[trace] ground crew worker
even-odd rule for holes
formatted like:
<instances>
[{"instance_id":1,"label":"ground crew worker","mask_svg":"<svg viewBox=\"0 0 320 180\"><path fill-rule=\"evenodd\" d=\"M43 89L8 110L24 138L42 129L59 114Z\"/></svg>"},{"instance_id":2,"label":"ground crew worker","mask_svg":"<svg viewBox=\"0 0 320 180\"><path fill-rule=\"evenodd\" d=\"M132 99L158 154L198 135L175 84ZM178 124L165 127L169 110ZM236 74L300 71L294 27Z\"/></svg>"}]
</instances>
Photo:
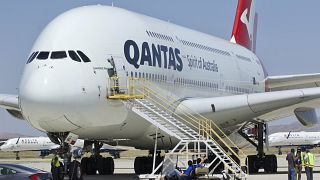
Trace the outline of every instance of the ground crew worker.
<instances>
[{"instance_id":1,"label":"ground crew worker","mask_svg":"<svg viewBox=\"0 0 320 180\"><path fill-rule=\"evenodd\" d=\"M297 153L295 157L295 165L297 178L295 179L300 180L301 180L302 163L304 161L303 158L302 156L301 158L301 150L299 147L297 150Z\"/></svg>"},{"instance_id":2,"label":"ground crew worker","mask_svg":"<svg viewBox=\"0 0 320 180\"><path fill-rule=\"evenodd\" d=\"M296 179L295 168L295 162L294 149L292 148L290 152L287 154L286 159L288 162L288 180L294 180Z\"/></svg>"},{"instance_id":3,"label":"ground crew worker","mask_svg":"<svg viewBox=\"0 0 320 180\"><path fill-rule=\"evenodd\" d=\"M313 154L307 149L306 152L304 160L305 160L306 172L307 176L307 180L313 180L313 174L314 162L315 158Z\"/></svg>"},{"instance_id":4,"label":"ground crew worker","mask_svg":"<svg viewBox=\"0 0 320 180\"><path fill-rule=\"evenodd\" d=\"M302 169L307 169L306 168L305 166L305 162L304 158L306 153L305 152L305 148L302 147L301 150L301 163ZM307 170L305 170L305 171L306 171Z\"/></svg>"},{"instance_id":5,"label":"ground crew worker","mask_svg":"<svg viewBox=\"0 0 320 180\"><path fill-rule=\"evenodd\" d=\"M57 156L56 155L52 158L51 165L51 171L53 178L53 180L58 180L62 179L60 177L60 172L61 174L60 170L62 165L61 164Z\"/></svg>"}]
</instances>

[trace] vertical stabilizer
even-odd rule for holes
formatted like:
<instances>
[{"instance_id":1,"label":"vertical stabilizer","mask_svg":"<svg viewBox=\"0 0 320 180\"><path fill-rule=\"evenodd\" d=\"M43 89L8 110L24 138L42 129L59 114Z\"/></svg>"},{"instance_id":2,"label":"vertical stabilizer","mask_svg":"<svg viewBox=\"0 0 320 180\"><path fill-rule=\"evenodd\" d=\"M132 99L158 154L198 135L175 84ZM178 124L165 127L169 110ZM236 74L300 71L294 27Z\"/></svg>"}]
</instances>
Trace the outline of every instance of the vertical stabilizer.
<instances>
[{"instance_id":1,"label":"vertical stabilizer","mask_svg":"<svg viewBox=\"0 0 320 180\"><path fill-rule=\"evenodd\" d=\"M255 52L256 39L258 16L255 12L255 0L239 0L238 3L233 29L232 33L231 42L236 43L245 47L254 52Z\"/></svg>"}]
</instances>

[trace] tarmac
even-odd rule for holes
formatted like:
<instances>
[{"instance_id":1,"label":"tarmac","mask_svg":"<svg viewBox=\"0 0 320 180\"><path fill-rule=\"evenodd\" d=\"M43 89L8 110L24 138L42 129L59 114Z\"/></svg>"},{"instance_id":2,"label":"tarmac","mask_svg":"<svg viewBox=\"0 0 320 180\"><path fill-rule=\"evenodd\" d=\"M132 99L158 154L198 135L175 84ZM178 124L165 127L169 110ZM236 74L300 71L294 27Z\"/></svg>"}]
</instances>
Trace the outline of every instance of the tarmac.
<instances>
[{"instance_id":1,"label":"tarmac","mask_svg":"<svg viewBox=\"0 0 320 180\"><path fill-rule=\"evenodd\" d=\"M125 157L118 159L114 159L115 169L115 175L102 176L98 175L94 176L85 176L84 179L87 180L113 179L116 180L131 180L129 179L137 180L138 178L134 173L134 158L130 157ZM278 174L264 174L248 175L247 180L282 180L287 179L287 163L283 154L282 156L278 156ZM21 158L21 160L9 159L5 159L1 158L0 163L6 163L19 164L34 168L40 169L46 171L50 171L50 158L40 159L42 158ZM316 154L316 166L314 169L315 173L314 174L314 179L320 179L320 156ZM305 173L302 173L302 180L306 180L306 176ZM220 179L218 174L215 179Z\"/></svg>"}]
</instances>

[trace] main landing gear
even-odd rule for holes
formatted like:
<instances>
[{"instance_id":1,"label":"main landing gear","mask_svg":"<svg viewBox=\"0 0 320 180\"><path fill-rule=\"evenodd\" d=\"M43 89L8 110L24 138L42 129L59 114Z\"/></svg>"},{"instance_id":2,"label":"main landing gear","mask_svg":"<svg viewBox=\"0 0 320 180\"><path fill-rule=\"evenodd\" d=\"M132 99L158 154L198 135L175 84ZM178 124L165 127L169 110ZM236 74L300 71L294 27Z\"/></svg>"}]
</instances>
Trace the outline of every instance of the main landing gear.
<instances>
[{"instance_id":1,"label":"main landing gear","mask_svg":"<svg viewBox=\"0 0 320 180\"><path fill-rule=\"evenodd\" d=\"M257 151L257 155L251 155L247 156L246 162L248 169L249 174L251 174L258 173L259 169L264 169L265 174L266 173L276 173L277 171L277 159L275 155L274 154L270 155L266 155L264 152L264 143L267 137L267 126L265 123L259 122L254 122L254 129L256 133L254 134L257 141L257 143L251 139L250 138L247 134L243 132L243 128L239 130L239 134L252 144L252 145L256 147Z\"/></svg>"},{"instance_id":2,"label":"main landing gear","mask_svg":"<svg viewBox=\"0 0 320 180\"><path fill-rule=\"evenodd\" d=\"M135 174L139 175L140 174L150 174L152 173L153 163L153 155L154 155L153 151L149 151L149 155L148 156L138 157L135 158L134 165ZM162 152L158 151L156 157L156 167L163 161L163 157L161 157L161 153ZM162 168L160 168L157 173L160 173L161 169Z\"/></svg>"},{"instance_id":3,"label":"main landing gear","mask_svg":"<svg viewBox=\"0 0 320 180\"><path fill-rule=\"evenodd\" d=\"M94 144L94 147L92 155L90 157L86 157L82 158L81 163L81 167L83 175L84 174L93 175L97 174L97 170L100 175L112 175L114 172L114 162L112 158L110 157L102 157L100 154L100 150L103 144L96 141L85 141L85 146L89 146L93 144Z\"/></svg>"},{"instance_id":4,"label":"main landing gear","mask_svg":"<svg viewBox=\"0 0 320 180\"><path fill-rule=\"evenodd\" d=\"M20 160L19 151L17 151L15 152L16 156L16 160Z\"/></svg>"}]
</instances>

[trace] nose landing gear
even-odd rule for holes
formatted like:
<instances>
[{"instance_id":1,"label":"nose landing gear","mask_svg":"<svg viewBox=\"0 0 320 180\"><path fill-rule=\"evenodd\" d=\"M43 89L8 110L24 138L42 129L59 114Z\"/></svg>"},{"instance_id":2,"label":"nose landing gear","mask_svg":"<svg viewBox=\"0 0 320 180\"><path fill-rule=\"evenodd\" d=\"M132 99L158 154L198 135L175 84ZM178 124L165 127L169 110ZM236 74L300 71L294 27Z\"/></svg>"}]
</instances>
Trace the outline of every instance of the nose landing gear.
<instances>
[{"instance_id":1,"label":"nose landing gear","mask_svg":"<svg viewBox=\"0 0 320 180\"><path fill-rule=\"evenodd\" d=\"M96 141L85 141L85 145L88 146L94 144L94 148L91 156L82 158L81 163L81 167L83 175L84 174L93 175L97 174L97 170L100 175L112 175L114 172L114 162L112 158L110 157L104 157L100 155L100 150L103 144Z\"/></svg>"}]
</instances>

